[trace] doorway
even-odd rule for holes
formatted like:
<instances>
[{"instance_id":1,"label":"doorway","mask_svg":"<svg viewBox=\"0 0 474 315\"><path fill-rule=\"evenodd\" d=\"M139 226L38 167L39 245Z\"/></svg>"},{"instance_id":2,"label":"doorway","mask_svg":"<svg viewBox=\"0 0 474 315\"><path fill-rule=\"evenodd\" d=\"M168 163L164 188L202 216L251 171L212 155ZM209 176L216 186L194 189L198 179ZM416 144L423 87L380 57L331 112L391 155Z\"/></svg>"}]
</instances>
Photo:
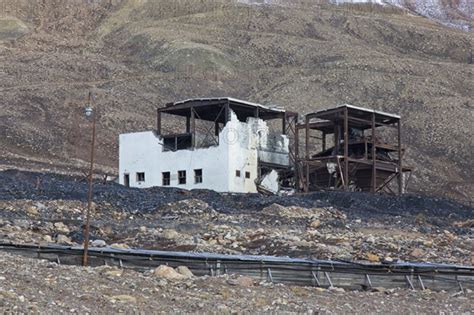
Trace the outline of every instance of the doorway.
<instances>
[{"instance_id":1,"label":"doorway","mask_svg":"<svg viewBox=\"0 0 474 315\"><path fill-rule=\"evenodd\" d=\"M130 175L128 174L124 174L124 186L129 187L130 187Z\"/></svg>"}]
</instances>

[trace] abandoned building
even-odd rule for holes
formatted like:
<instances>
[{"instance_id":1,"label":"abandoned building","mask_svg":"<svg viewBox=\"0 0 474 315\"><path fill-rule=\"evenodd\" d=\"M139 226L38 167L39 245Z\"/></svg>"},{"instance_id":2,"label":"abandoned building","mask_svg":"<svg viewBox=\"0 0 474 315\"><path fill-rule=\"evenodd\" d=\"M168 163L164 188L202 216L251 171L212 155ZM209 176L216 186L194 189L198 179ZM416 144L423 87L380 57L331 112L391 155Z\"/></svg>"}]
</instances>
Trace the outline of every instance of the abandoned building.
<instances>
[{"instance_id":1,"label":"abandoned building","mask_svg":"<svg viewBox=\"0 0 474 315\"><path fill-rule=\"evenodd\" d=\"M298 165L296 175L299 188L304 191L331 190L337 189L355 191L387 192L394 193L392 182L397 178L397 193L402 195L408 182L408 178L404 181L404 173L411 173L411 168L402 165L404 151L401 142L401 116L346 104L330 109L308 114L304 117L304 122L297 124L296 148L300 148L302 144L304 154L300 155L300 150L296 151ZM301 132L304 136L300 137Z\"/></svg>"},{"instance_id":2,"label":"abandoned building","mask_svg":"<svg viewBox=\"0 0 474 315\"><path fill-rule=\"evenodd\" d=\"M403 193L408 181L403 174L412 171L402 163L404 151L401 142L401 116L349 105L343 105L330 109L307 114L298 120L298 114L277 108L226 97L222 98L192 99L168 104L157 110L157 130L123 134L119 137L120 171L120 183L127 186L144 188L156 186L175 187L187 189L209 189L221 192L250 193L277 193L285 188L307 192L321 190L335 190Z\"/></svg>"},{"instance_id":3,"label":"abandoned building","mask_svg":"<svg viewBox=\"0 0 474 315\"><path fill-rule=\"evenodd\" d=\"M288 173L292 168L289 140L285 133L291 124L295 128L297 115L278 108L274 108L231 98L209 98L207 99L191 99L170 104L157 110L157 129L152 131L122 134L119 139L120 157L119 167L121 184L132 187L168 186L189 189L210 189L221 192L253 193L261 189L276 193L279 188L280 171Z\"/></svg>"}]
</instances>

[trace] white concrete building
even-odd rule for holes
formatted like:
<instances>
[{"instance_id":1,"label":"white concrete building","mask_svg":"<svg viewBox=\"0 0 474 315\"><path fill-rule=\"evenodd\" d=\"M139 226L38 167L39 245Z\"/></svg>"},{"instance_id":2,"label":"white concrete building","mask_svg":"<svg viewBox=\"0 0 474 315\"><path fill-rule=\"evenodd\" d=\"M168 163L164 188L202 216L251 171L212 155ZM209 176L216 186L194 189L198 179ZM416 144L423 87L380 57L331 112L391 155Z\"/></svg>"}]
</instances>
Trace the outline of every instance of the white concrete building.
<instances>
[{"instance_id":1,"label":"white concrete building","mask_svg":"<svg viewBox=\"0 0 474 315\"><path fill-rule=\"evenodd\" d=\"M283 174L292 167L289 149L289 139L285 134L288 127L296 118L296 114L279 109L230 98L211 98L207 99L193 99L170 104L158 110L157 130L133 133L121 134L119 141L119 161L120 183L127 186L144 188L156 186L175 187L187 189L210 189L220 192L253 193L257 191L257 186L273 192L277 192ZM166 133L164 126L166 122L173 123L173 133ZM174 133L179 127L179 119L183 120L183 132ZM269 122L278 119L282 121L275 132L275 123ZM166 116L173 116L168 120L162 119Z\"/></svg>"}]
</instances>

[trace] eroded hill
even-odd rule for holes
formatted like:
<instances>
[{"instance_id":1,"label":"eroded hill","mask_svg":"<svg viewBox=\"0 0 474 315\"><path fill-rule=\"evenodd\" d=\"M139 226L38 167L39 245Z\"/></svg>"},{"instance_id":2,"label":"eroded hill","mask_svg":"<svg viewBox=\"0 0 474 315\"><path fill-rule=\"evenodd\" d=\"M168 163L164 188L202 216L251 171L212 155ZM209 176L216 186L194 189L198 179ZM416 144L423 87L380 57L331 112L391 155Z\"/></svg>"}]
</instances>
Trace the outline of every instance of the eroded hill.
<instances>
[{"instance_id":1,"label":"eroded hill","mask_svg":"<svg viewBox=\"0 0 474 315\"><path fill-rule=\"evenodd\" d=\"M323 5L292 6L254 6L216 1L129 0L125 1L71 1L49 0L38 2L0 0L4 18L0 18L0 109L0 140L2 164L45 168L81 168L88 157L89 126L82 113L89 90L94 90L100 114L98 157L100 164L111 173L117 164L117 137L119 133L153 128L155 108L167 102L191 97L232 96L257 102L275 104L304 113L342 103L347 103L400 113L404 120L404 141L408 148L407 159L416 168L410 190L466 198L473 195L472 127L473 123L472 33L446 27L424 18L392 10Z\"/></svg>"}]
</instances>

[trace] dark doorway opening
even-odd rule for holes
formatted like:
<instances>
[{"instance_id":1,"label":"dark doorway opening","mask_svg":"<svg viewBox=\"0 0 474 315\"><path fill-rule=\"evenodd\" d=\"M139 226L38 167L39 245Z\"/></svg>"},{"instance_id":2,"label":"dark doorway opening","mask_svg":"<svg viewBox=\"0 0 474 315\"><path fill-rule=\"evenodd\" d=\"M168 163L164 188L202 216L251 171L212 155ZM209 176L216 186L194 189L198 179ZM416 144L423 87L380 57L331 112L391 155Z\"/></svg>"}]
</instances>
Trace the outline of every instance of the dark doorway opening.
<instances>
[{"instance_id":1,"label":"dark doorway opening","mask_svg":"<svg viewBox=\"0 0 474 315\"><path fill-rule=\"evenodd\" d=\"M130 187L130 175L128 174L124 174L124 186L129 187Z\"/></svg>"}]
</instances>

